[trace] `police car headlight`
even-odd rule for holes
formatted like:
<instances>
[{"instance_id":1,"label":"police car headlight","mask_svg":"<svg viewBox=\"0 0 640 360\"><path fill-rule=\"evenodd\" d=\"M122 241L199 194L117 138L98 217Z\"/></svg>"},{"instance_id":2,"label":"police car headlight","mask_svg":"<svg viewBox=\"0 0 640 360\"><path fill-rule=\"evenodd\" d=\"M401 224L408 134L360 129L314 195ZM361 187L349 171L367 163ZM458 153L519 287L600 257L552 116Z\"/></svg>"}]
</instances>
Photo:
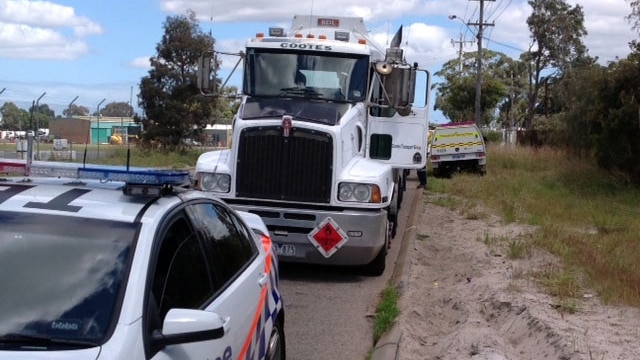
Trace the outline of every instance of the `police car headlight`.
<instances>
[{"instance_id":1,"label":"police car headlight","mask_svg":"<svg viewBox=\"0 0 640 360\"><path fill-rule=\"evenodd\" d=\"M199 182L201 190L208 191L226 193L230 192L230 188L231 180L230 175L226 174L222 174L202 173L200 176L200 180Z\"/></svg>"},{"instance_id":2,"label":"police car headlight","mask_svg":"<svg viewBox=\"0 0 640 360\"><path fill-rule=\"evenodd\" d=\"M340 201L351 202L377 203L381 203L381 195L379 187L374 184L346 183L339 183L339 190L338 197Z\"/></svg>"}]
</instances>

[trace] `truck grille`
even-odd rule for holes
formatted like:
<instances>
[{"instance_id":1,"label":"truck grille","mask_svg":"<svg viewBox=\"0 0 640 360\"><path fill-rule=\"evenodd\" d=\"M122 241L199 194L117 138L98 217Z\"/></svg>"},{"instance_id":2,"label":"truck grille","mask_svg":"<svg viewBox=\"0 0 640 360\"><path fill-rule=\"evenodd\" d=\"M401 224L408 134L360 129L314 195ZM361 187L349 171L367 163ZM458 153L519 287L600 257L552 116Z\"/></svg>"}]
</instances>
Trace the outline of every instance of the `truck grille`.
<instances>
[{"instance_id":1,"label":"truck grille","mask_svg":"<svg viewBox=\"0 0 640 360\"><path fill-rule=\"evenodd\" d=\"M240 136L237 164L236 196L240 198L254 198L302 202L329 203L331 191L333 148L332 138L329 134L308 129L293 127L288 137L284 137L282 126L244 128Z\"/></svg>"}]
</instances>

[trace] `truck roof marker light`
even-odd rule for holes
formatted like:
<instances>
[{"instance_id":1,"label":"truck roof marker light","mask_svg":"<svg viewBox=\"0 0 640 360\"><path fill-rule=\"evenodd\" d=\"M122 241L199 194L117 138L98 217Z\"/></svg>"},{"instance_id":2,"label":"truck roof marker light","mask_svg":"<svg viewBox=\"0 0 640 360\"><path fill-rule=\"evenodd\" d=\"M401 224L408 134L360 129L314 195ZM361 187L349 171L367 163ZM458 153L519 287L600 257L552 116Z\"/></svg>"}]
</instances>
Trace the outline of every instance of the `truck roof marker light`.
<instances>
[{"instance_id":1,"label":"truck roof marker light","mask_svg":"<svg viewBox=\"0 0 640 360\"><path fill-rule=\"evenodd\" d=\"M320 35L319 34L318 39L322 40L326 40L327 39L326 35Z\"/></svg>"},{"instance_id":2,"label":"truck roof marker light","mask_svg":"<svg viewBox=\"0 0 640 360\"><path fill-rule=\"evenodd\" d=\"M258 38L264 38L264 33L259 32L261 33L256 33L255 37Z\"/></svg>"},{"instance_id":3,"label":"truck roof marker light","mask_svg":"<svg viewBox=\"0 0 640 360\"><path fill-rule=\"evenodd\" d=\"M334 39L340 41L348 42L350 38L350 34L348 32L342 31L335 31L334 35Z\"/></svg>"},{"instance_id":4,"label":"truck roof marker light","mask_svg":"<svg viewBox=\"0 0 640 360\"><path fill-rule=\"evenodd\" d=\"M285 35L284 28L280 27L270 27L269 30L269 36L272 37L284 37Z\"/></svg>"},{"instance_id":5,"label":"truck roof marker light","mask_svg":"<svg viewBox=\"0 0 640 360\"><path fill-rule=\"evenodd\" d=\"M315 38L315 35L313 34L307 34L307 38L311 39Z\"/></svg>"},{"instance_id":6,"label":"truck roof marker light","mask_svg":"<svg viewBox=\"0 0 640 360\"><path fill-rule=\"evenodd\" d=\"M367 44L366 40L364 39L359 39L358 42L358 44L365 45Z\"/></svg>"},{"instance_id":7,"label":"truck roof marker light","mask_svg":"<svg viewBox=\"0 0 640 360\"><path fill-rule=\"evenodd\" d=\"M297 33L293 36L296 38L302 38L303 37L302 34L298 33Z\"/></svg>"}]
</instances>

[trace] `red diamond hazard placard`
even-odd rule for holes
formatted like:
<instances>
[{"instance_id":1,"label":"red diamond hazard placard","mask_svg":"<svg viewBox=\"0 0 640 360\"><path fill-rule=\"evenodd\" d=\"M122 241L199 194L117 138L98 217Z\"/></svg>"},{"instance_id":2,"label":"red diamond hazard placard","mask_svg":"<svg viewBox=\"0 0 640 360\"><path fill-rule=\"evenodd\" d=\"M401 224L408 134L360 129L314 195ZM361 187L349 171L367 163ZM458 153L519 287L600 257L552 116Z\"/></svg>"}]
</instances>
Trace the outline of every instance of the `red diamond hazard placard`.
<instances>
[{"instance_id":1,"label":"red diamond hazard placard","mask_svg":"<svg viewBox=\"0 0 640 360\"><path fill-rule=\"evenodd\" d=\"M348 239L346 234L331 217L327 217L311 232L308 235L310 242L327 258L333 255Z\"/></svg>"}]
</instances>

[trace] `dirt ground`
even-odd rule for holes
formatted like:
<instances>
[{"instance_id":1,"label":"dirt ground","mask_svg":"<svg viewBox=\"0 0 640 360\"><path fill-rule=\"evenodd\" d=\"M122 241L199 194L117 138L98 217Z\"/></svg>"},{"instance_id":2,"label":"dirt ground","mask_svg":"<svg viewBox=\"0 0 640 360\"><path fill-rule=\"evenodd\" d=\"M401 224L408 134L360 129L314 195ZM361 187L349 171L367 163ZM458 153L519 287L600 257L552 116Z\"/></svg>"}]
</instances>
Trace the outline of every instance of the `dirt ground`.
<instances>
[{"instance_id":1,"label":"dirt ground","mask_svg":"<svg viewBox=\"0 0 640 360\"><path fill-rule=\"evenodd\" d=\"M530 274L554 262L552 257L541 252L534 252L528 259L514 260L506 256L507 248L486 239L512 239L532 230L528 227L516 224L503 224L499 218L486 212L476 220L457 212L433 204L433 196L424 192L423 203L416 208L416 238L406 257L410 260L400 299L401 314L398 320L401 331L397 360L504 360L572 359L603 360L623 360L640 359L640 313L638 309L602 305L597 296L585 290L578 304L578 311L572 314L558 311L558 300L545 294Z\"/></svg>"}]
</instances>

